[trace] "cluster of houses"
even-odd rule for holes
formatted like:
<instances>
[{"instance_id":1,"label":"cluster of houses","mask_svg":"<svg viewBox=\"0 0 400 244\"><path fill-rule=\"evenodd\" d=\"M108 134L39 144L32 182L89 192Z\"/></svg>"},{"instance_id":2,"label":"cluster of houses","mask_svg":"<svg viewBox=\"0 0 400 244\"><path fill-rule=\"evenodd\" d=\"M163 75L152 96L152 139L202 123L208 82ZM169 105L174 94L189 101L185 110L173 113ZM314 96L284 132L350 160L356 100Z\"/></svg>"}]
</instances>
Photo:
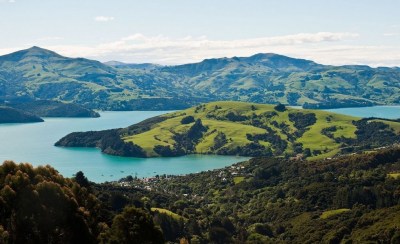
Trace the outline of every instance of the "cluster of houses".
<instances>
[{"instance_id":1,"label":"cluster of houses","mask_svg":"<svg viewBox=\"0 0 400 244\"><path fill-rule=\"evenodd\" d=\"M124 187L129 187L139 189L150 190L162 190L159 186L163 186L163 182L182 176L178 175L157 175L152 177L134 178L129 176L118 181L111 182L112 184ZM213 174L218 179L223 182L233 181L234 177L244 176L248 176L248 174L245 170L245 166L238 164L236 164L231 166L220 169L212 170ZM183 194L184 196L188 196L188 194Z\"/></svg>"}]
</instances>

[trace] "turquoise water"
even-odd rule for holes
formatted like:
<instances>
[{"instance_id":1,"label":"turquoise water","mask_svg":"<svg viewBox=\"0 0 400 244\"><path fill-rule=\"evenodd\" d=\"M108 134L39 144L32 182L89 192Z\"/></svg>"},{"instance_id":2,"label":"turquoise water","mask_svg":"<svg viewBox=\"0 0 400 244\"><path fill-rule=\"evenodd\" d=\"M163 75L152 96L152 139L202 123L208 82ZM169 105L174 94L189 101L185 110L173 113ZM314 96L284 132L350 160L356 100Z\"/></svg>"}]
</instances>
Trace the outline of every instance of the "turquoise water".
<instances>
[{"instance_id":1,"label":"turquoise water","mask_svg":"<svg viewBox=\"0 0 400 244\"><path fill-rule=\"evenodd\" d=\"M17 162L28 162L34 165L48 164L54 167L65 176L69 177L81 169L91 181L100 182L116 180L129 175L141 177L149 177L158 174L182 174L193 173L213 169L220 168L248 159L244 157L201 155L195 155L173 158L128 158L112 156L103 154L97 148L61 148L53 146L56 141L70 132L79 131L99 130L124 127L141 121L147 118L166 113L165 111L154 111L148 112L134 111L132 112L101 112L101 118L46 118L44 123L20 124L0 124L0 162L7 160L13 160ZM327 111L361 117L400 118L400 106L379 106L375 107L332 109Z\"/></svg>"},{"instance_id":2,"label":"turquoise water","mask_svg":"<svg viewBox=\"0 0 400 244\"><path fill-rule=\"evenodd\" d=\"M392 119L396 119L400 118L400 106L377 106L373 107L351 108L329 109L325 110L328 111L342 114L354 116L359 117L375 117Z\"/></svg>"},{"instance_id":3,"label":"turquoise water","mask_svg":"<svg viewBox=\"0 0 400 244\"><path fill-rule=\"evenodd\" d=\"M12 160L16 162L28 162L34 165L40 165L49 164L55 168L66 177L70 177L79 170L83 171L90 181L100 182L117 180L128 175L143 177L153 176L159 174L182 174L193 173L227 166L237 162L246 160L248 158L230 156L194 155L172 158L129 158L113 156L102 154L97 148L61 148L53 146L56 141L70 132L79 131L99 130L124 127L141 121L147 118L166 113L162 111L155 111L147 112L136 111L132 112L101 112L101 118L45 118L45 123L15 124L0 124L0 162L7 160Z\"/></svg>"}]
</instances>

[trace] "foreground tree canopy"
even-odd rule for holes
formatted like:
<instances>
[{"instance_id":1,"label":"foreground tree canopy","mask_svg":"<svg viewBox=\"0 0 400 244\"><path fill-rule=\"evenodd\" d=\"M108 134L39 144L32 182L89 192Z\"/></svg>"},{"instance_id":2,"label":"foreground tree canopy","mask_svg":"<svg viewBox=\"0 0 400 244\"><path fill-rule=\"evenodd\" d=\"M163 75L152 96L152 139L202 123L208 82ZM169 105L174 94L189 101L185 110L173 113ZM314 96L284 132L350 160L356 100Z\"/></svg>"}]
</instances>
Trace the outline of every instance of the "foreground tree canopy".
<instances>
[{"instance_id":1,"label":"foreground tree canopy","mask_svg":"<svg viewBox=\"0 0 400 244\"><path fill-rule=\"evenodd\" d=\"M6 160L0 168L0 243L94 243L98 242L109 243L129 243L136 238L142 243L152 243L154 239L162 243L162 233L154 227L153 221L149 214L141 210L133 208L126 209L121 215L117 215L112 222L113 213L108 211L106 206L100 202L92 192L85 178L81 172L77 174L79 182L87 187L81 187L74 179L66 179L50 166L41 166L34 168L28 164L17 164Z\"/></svg>"}]
</instances>

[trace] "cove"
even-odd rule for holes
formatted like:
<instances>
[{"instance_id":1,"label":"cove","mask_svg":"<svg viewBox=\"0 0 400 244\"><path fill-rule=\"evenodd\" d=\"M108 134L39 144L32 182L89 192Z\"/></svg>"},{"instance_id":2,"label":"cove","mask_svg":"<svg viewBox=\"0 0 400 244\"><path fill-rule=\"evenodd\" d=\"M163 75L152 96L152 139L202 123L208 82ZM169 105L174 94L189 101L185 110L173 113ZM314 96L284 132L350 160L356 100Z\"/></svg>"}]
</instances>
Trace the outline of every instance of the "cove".
<instances>
[{"instance_id":1,"label":"cove","mask_svg":"<svg viewBox=\"0 0 400 244\"><path fill-rule=\"evenodd\" d=\"M101 153L99 149L93 148L62 148L53 146L57 140L71 132L109 129L125 127L141 121L148 118L169 112L167 111L140 111L118 112L100 112L101 118L45 118L45 123L13 124L0 124L0 162L7 160L12 160L16 162L28 162L36 166L49 164L66 177L70 177L78 171L83 171L90 181L98 182L113 181L129 175L140 177L150 177L159 174L172 174L176 175L192 173L224 167L248 159L247 157L202 155L193 155L171 158L132 158L112 156Z\"/></svg>"},{"instance_id":2,"label":"cove","mask_svg":"<svg viewBox=\"0 0 400 244\"><path fill-rule=\"evenodd\" d=\"M151 117L166 113L169 111L140 111L118 112L100 112L101 118L45 118L45 123L19 124L0 124L0 162L7 160L12 160L16 162L28 162L36 166L48 164L55 168L66 177L70 177L78 171L83 171L90 181L98 182L113 181L129 175L140 177L149 177L159 174L171 174L175 175L193 173L220 168L249 159L245 157L205 155L193 155L171 158L131 158L112 156L101 153L99 149L93 148L61 148L53 146L56 141L71 132L80 131L100 130L125 127ZM331 109L327 111L359 117L376 117L393 119L400 118L400 106L378 106L374 107Z\"/></svg>"}]
</instances>

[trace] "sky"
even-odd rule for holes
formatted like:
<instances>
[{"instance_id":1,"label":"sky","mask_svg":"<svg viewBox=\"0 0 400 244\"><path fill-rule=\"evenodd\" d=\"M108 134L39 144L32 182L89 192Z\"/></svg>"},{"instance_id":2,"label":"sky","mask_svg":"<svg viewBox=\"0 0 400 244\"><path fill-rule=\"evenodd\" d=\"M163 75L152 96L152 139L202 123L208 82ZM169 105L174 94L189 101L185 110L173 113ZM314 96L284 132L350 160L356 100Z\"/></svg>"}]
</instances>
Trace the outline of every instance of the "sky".
<instances>
[{"instance_id":1,"label":"sky","mask_svg":"<svg viewBox=\"0 0 400 244\"><path fill-rule=\"evenodd\" d=\"M103 61L115 60L130 63L154 63L170 65L197 62L207 58L242 56L250 56L257 53L276 53L293 57L309 59L324 64L340 65L347 64L363 64L373 66L400 66L400 0L392 0L240 0L85 0L0 0L0 55L37 45L70 57L83 57Z\"/></svg>"}]
</instances>

